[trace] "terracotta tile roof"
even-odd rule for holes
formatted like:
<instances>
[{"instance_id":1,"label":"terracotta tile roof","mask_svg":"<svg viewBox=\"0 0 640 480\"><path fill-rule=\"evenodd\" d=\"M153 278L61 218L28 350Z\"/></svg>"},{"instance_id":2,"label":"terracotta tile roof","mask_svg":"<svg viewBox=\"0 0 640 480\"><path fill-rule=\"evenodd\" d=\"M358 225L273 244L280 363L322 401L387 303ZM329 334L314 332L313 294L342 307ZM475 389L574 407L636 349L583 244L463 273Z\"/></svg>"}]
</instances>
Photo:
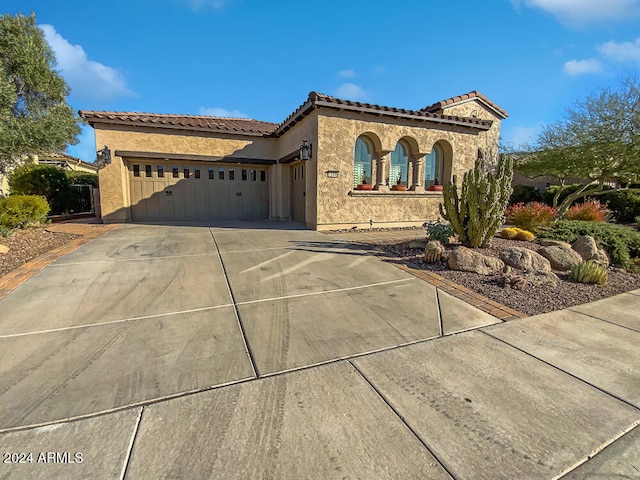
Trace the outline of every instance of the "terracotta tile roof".
<instances>
[{"instance_id":1,"label":"terracotta tile roof","mask_svg":"<svg viewBox=\"0 0 640 480\"><path fill-rule=\"evenodd\" d=\"M440 113L429 112L424 109L420 110L411 110L345 100L315 92L310 92L307 100L278 126L273 135L278 136L284 133L315 108L322 107L365 113L369 113L380 116L386 116L445 124L451 124L484 130L489 129L492 123L490 120L444 115Z\"/></svg>"},{"instance_id":2,"label":"terracotta tile roof","mask_svg":"<svg viewBox=\"0 0 640 480\"><path fill-rule=\"evenodd\" d=\"M167 114L154 114L134 112L88 111L82 110L78 114L90 124L99 123L139 126L173 129L202 131L207 132L217 132L255 136L261 136L270 134L276 128L277 124L245 118L230 118L206 116Z\"/></svg>"},{"instance_id":3,"label":"terracotta tile roof","mask_svg":"<svg viewBox=\"0 0 640 480\"><path fill-rule=\"evenodd\" d=\"M497 112L501 116L504 118L508 118L508 113L496 104L479 92L474 90L468 93L437 102L422 109L420 111L435 113L441 112L443 108L459 103L474 99L478 99Z\"/></svg>"}]
</instances>

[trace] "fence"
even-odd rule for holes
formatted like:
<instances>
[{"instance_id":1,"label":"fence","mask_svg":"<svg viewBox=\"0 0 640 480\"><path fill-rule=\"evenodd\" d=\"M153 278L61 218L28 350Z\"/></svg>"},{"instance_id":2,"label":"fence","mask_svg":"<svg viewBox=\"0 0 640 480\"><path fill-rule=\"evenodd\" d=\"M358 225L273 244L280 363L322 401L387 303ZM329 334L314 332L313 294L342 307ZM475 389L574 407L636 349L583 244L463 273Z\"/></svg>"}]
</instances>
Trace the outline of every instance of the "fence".
<instances>
[{"instance_id":1,"label":"fence","mask_svg":"<svg viewBox=\"0 0 640 480\"><path fill-rule=\"evenodd\" d=\"M94 213L94 207L93 186L89 185L71 185L69 204L69 213Z\"/></svg>"}]
</instances>

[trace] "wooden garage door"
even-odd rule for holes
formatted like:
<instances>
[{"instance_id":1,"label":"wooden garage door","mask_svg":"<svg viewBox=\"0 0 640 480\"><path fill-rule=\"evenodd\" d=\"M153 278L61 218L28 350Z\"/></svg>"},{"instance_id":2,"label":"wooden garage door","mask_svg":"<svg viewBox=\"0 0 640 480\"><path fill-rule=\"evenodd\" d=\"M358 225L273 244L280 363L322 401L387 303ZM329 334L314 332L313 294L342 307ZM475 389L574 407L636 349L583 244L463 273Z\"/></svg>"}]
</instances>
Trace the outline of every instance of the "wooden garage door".
<instances>
[{"instance_id":1,"label":"wooden garage door","mask_svg":"<svg viewBox=\"0 0 640 480\"><path fill-rule=\"evenodd\" d=\"M234 220L267 219L269 214L268 195L268 173L266 168L252 165L227 165L199 163L174 163L155 161L133 161L127 163L130 182L132 217L133 222L162 222L198 220Z\"/></svg>"}]
</instances>

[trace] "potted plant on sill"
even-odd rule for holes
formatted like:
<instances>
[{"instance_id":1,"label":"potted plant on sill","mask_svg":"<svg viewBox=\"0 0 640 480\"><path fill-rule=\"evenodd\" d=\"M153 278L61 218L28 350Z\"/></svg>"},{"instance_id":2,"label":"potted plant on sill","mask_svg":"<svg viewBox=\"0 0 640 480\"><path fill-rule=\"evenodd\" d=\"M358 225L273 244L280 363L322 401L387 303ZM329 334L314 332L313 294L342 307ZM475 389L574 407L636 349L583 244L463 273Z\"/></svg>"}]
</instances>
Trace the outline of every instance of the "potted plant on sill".
<instances>
[{"instance_id":1,"label":"potted plant on sill","mask_svg":"<svg viewBox=\"0 0 640 480\"><path fill-rule=\"evenodd\" d=\"M361 184L360 184L356 186L356 190L372 190L373 188L373 184L367 182L367 177L363 175Z\"/></svg>"},{"instance_id":2,"label":"potted plant on sill","mask_svg":"<svg viewBox=\"0 0 640 480\"><path fill-rule=\"evenodd\" d=\"M402 179L401 175L398 175L397 181L395 185L392 186L391 190L396 191L405 191L407 190L407 186L402 184Z\"/></svg>"},{"instance_id":3,"label":"potted plant on sill","mask_svg":"<svg viewBox=\"0 0 640 480\"><path fill-rule=\"evenodd\" d=\"M428 189L430 191L436 191L440 192L443 191L443 185L439 184L437 177L434 182Z\"/></svg>"}]
</instances>

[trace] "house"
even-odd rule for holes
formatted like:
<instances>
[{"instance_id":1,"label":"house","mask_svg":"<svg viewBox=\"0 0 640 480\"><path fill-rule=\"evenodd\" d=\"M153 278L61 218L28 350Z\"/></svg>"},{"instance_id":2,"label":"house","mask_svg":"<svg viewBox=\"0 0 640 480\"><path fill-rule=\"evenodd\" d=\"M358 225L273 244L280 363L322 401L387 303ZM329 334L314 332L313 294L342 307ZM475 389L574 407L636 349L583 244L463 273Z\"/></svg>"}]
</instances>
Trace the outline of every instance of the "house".
<instances>
[{"instance_id":1,"label":"house","mask_svg":"<svg viewBox=\"0 0 640 480\"><path fill-rule=\"evenodd\" d=\"M447 183L471 169L477 157L497 158L501 121L509 116L504 110L476 90L417 110L409 110L343 100L314 92L280 124L247 119L184 115L94 111L79 111L80 116L94 127L97 149L101 149L103 160L99 178L103 222L174 222L195 220L278 219L294 220L318 230L358 227L395 227L420 225L437 217L442 193L429 188L435 183Z\"/></svg>"},{"instance_id":2,"label":"house","mask_svg":"<svg viewBox=\"0 0 640 480\"><path fill-rule=\"evenodd\" d=\"M98 169L97 165L93 163L89 163L67 154L56 152L50 152L48 153L28 155L21 163L21 165L29 163L34 164L45 164L57 166L66 171L80 171L90 173L97 173ZM0 197L9 194L9 186L8 179L10 172L5 175L0 174Z\"/></svg>"}]
</instances>

